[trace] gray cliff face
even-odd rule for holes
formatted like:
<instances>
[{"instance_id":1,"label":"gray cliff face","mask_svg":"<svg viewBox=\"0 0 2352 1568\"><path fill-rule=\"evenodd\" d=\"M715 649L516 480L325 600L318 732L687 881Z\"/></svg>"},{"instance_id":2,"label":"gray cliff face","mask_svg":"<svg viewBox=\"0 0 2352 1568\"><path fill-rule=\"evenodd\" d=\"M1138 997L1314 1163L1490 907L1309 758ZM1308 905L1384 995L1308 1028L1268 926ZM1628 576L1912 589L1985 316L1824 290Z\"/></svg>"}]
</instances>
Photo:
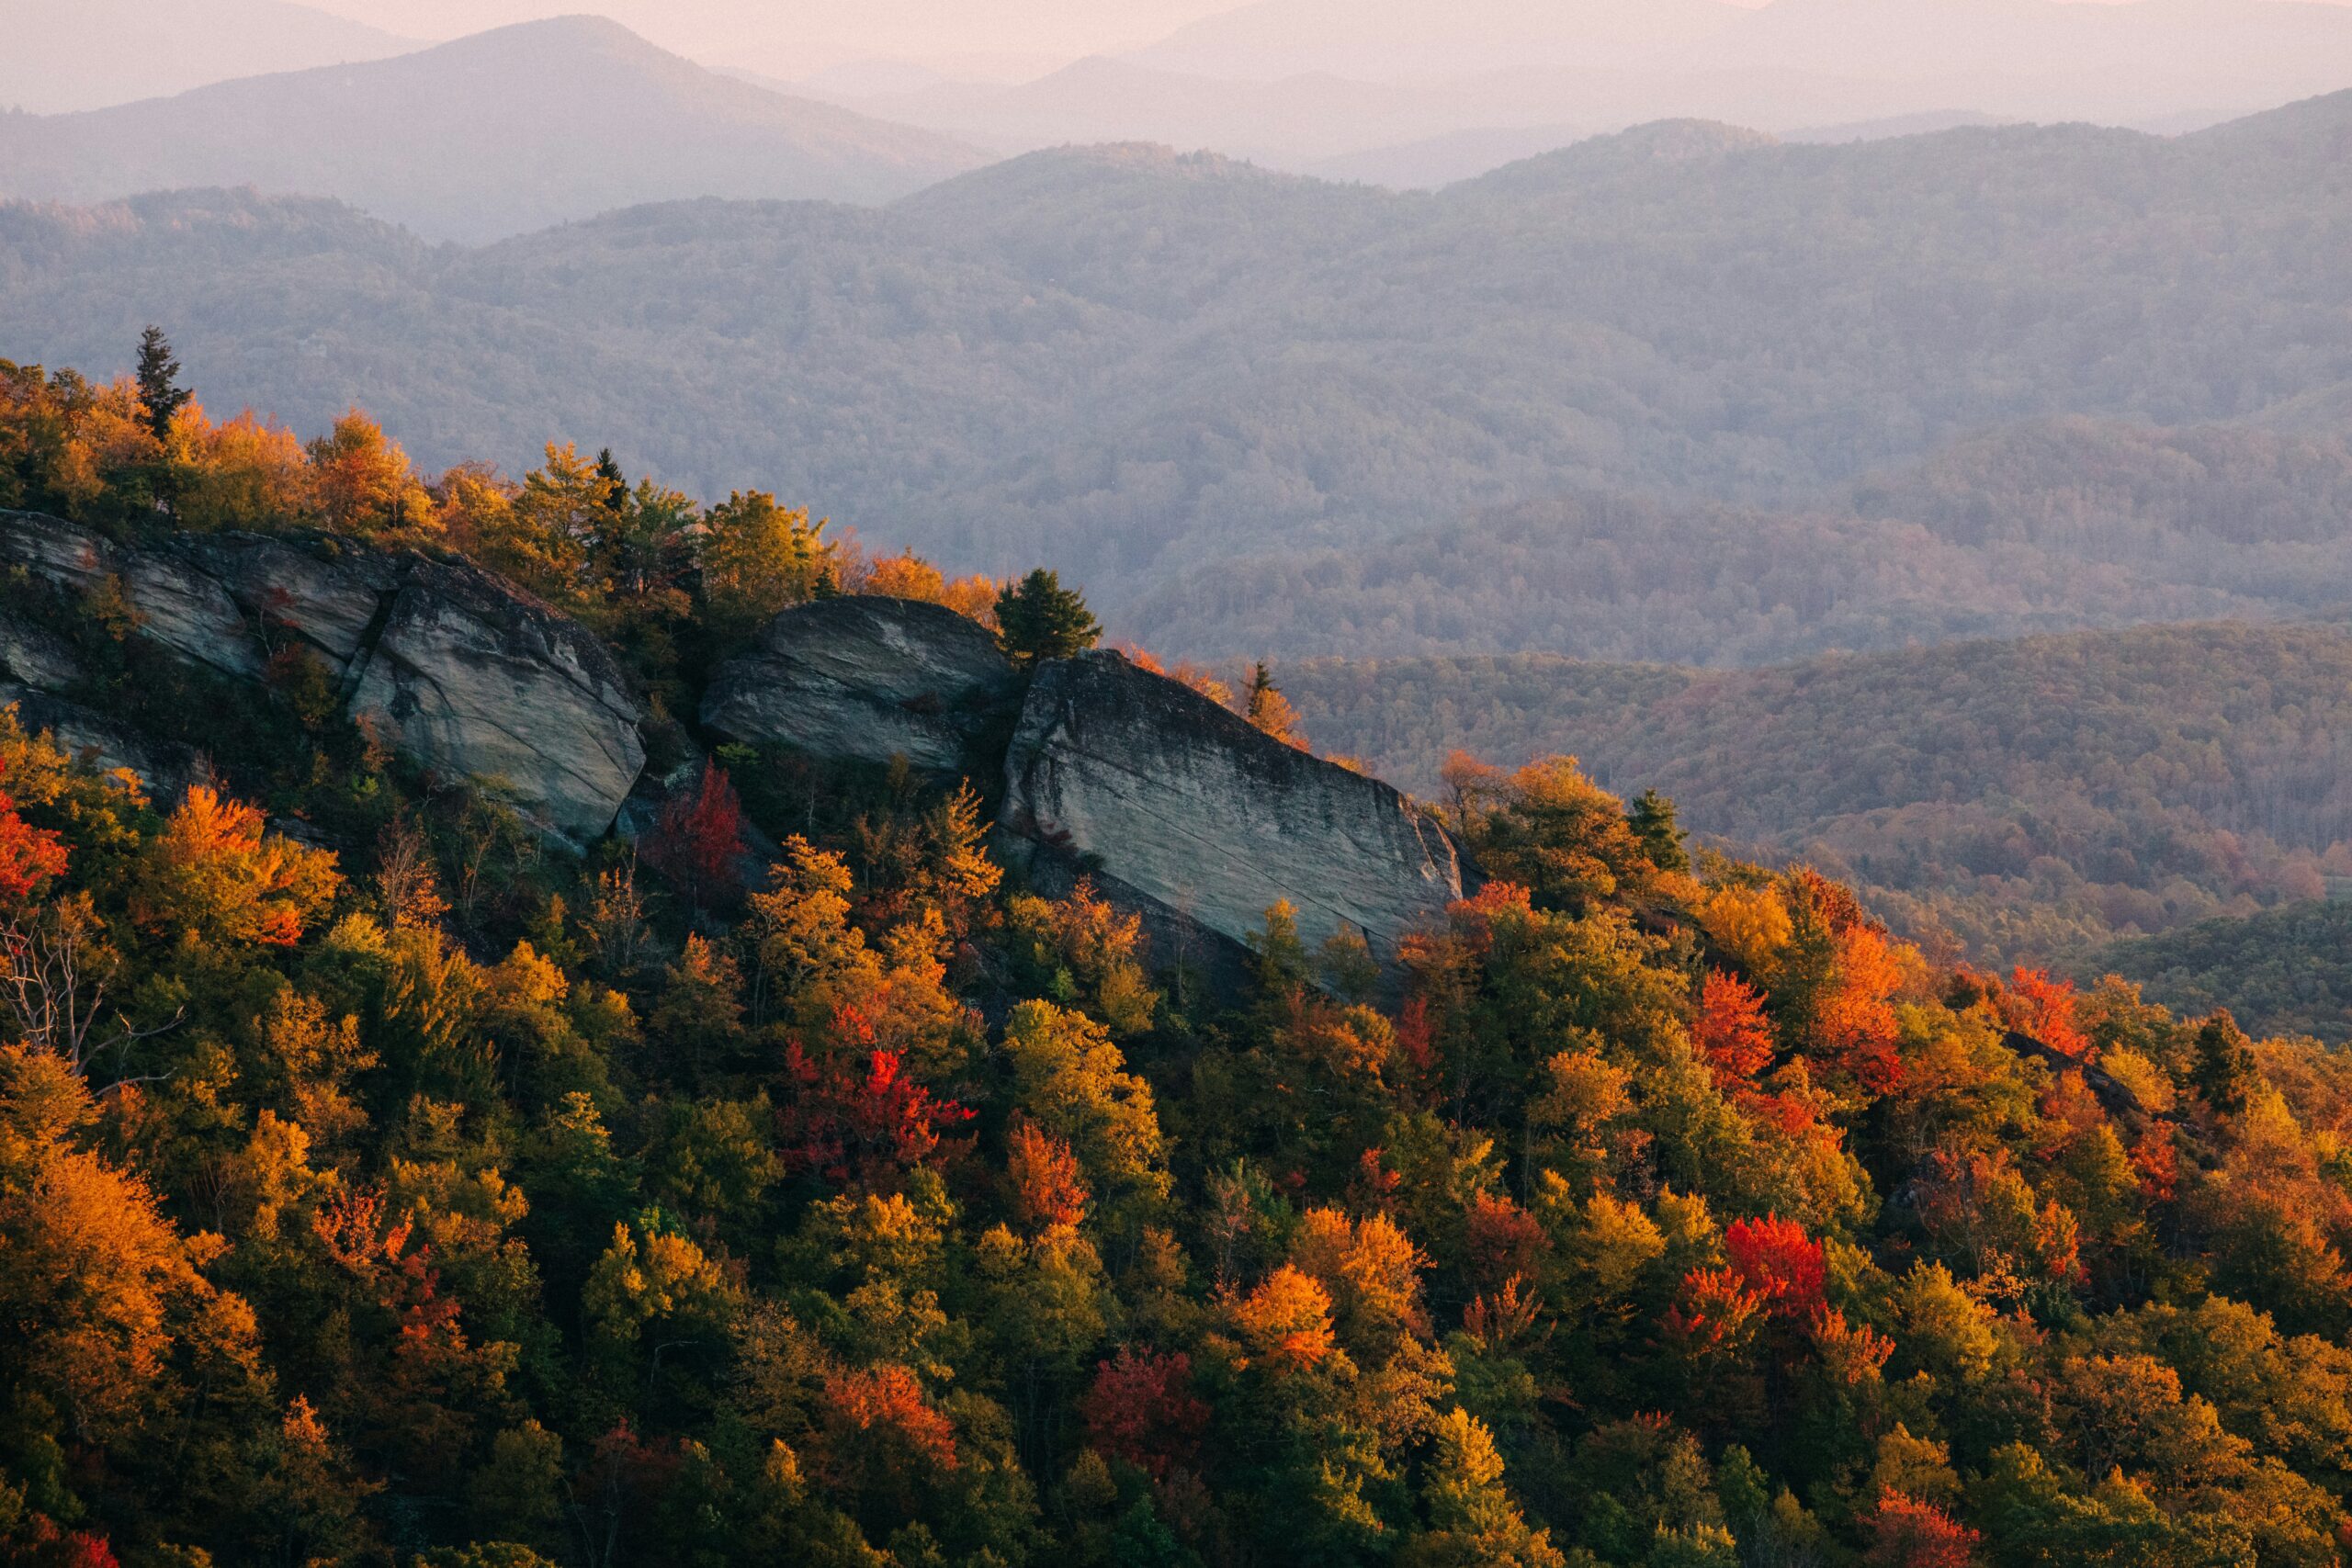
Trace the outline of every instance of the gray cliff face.
<instances>
[{"instance_id":1,"label":"gray cliff face","mask_svg":"<svg viewBox=\"0 0 2352 1568\"><path fill-rule=\"evenodd\" d=\"M1181 920L1236 943L1262 927L1265 909L1285 898L1296 908L1300 935L1312 946L1346 929L1362 932L1383 963L1393 961L1399 938L1435 920L1464 893L1464 866L1449 837L1395 789L1279 743L1179 682L1138 670L1116 653L1095 652L1043 668L1033 681L1009 754L1000 828L1069 863L1098 864L1104 890L1130 902L1148 901L1157 927Z\"/></svg>"},{"instance_id":2,"label":"gray cliff face","mask_svg":"<svg viewBox=\"0 0 2352 1568\"><path fill-rule=\"evenodd\" d=\"M472 567L418 555L239 534L185 536L134 549L52 517L0 513L0 562L20 565L61 586L85 589L115 577L143 618L141 633L184 658L237 680L259 680L273 647L299 640L322 660L337 682L346 713L427 767L445 773L503 781L525 809L574 841L605 832L644 766L641 705L621 667L597 640L574 624ZM53 697L71 683L72 672L42 660L28 626L11 635L0 615L0 659L16 682Z\"/></svg>"},{"instance_id":3,"label":"gray cliff face","mask_svg":"<svg viewBox=\"0 0 2352 1568\"><path fill-rule=\"evenodd\" d=\"M990 633L967 618L938 605L888 598L842 597L786 610L768 625L755 647L718 668L702 703L701 722L713 733L742 742L785 744L822 757L881 763L901 755L916 769L942 776L965 773L973 765L974 744L1009 712L1015 679Z\"/></svg>"}]
</instances>

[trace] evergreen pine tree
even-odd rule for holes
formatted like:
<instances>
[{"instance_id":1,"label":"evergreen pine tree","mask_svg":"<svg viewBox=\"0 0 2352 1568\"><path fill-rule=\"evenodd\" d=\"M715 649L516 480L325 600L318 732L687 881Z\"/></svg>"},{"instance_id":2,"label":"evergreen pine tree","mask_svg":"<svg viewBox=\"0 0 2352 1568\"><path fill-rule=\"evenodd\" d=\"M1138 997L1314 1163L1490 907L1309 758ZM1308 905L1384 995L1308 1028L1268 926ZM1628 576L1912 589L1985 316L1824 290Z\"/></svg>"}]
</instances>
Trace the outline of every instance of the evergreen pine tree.
<instances>
[{"instance_id":1,"label":"evergreen pine tree","mask_svg":"<svg viewBox=\"0 0 2352 1568\"><path fill-rule=\"evenodd\" d=\"M2258 1074L2251 1043L2228 1010L2222 1009L2205 1021L2196 1034L2190 1075L2191 1082L2209 1106L2218 1114L2233 1117L2243 1112Z\"/></svg>"},{"instance_id":2,"label":"evergreen pine tree","mask_svg":"<svg viewBox=\"0 0 2352 1568\"><path fill-rule=\"evenodd\" d=\"M1001 592L996 604L1000 645L1016 668L1028 669L1041 662L1070 657L1097 644L1102 629L1077 592L1061 587L1057 572L1039 568Z\"/></svg>"},{"instance_id":3,"label":"evergreen pine tree","mask_svg":"<svg viewBox=\"0 0 2352 1568\"><path fill-rule=\"evenodd\" d=\"M151 324L142 333L139 350L136 378L139 393L149 428L159 443L166 440L176 414L193 400L193 391L178 385L177 378L183 370L161 328Z\"/></svg>"},{"instance_id":4,"label":"evergreen pine tree","mask_svg":"<svg viewBox=\"0 0 2352 1568\"><path fill-rule=\"evenodd\" d=\"M1683 844L1688 835L1678 827L1674 802L1653 788L1644 790L1628 814L1628 822L1637 839L1641 840L1646 859L1660 871L1686 872L1690 864Z\"/></svg>"}]
</instances>

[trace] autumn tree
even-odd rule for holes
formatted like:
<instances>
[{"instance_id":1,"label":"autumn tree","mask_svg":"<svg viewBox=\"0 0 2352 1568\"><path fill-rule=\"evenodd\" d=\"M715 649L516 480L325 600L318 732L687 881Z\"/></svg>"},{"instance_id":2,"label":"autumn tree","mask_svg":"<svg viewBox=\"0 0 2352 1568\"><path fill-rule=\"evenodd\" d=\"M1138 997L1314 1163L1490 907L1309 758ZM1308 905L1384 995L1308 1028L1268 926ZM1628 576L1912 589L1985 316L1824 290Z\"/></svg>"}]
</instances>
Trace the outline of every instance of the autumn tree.
<instances>
[{"instance_id":1,"label":"autumn tree","mask_svg":"<svg viewBox=\"0 0 2352 1568\"><path fill-rule=\"evenodd\" d=\"M1464 805L1475 812L1465 831L1473 850L1490 874L1526 887L1540 906L1578 912L1599 900L1628 895L1645 886L1654 869L1645 843L1634 834L1618 800L1589 781L1573 758L1553 757L1528 764L1498 785L1497 804L1483 812L1469 805L1476 794L1463 787Z\"/></svg>"},{"instance_id":2,"label":"autumn tree","mask_svg":"<svg viewBox=\"0 0 2352 1568\"><path fill-rule=\"evenodd\" d=\"M1721 1086L1728 1089L1753 1083L1774 1061L1776 1043L1762 996L1747 984L1719 969L1710 968L1703 979L1691 1039Z\"/></svg>"},{"instance_id":3,"label":"autumn tree","mask_svg":"<svg viewBox=\"0 0 2352 1568\"><path fill-rule=\"evenodd\" d=\"M1297 711L1274 683L1270 665L1261 660L1254 666L1245 694L1244 716L1256 728L1273 739L1298 749L1306 750L1306 742Z\"/></svg>"},{"instance_id":4,"label":"autumn tree","mask_svg":"<svg viewBox=\"0 0 2352 1568\"><path fill-rule=\"evenodd\" d=\"M5 767L0 767L0 906L20 904L65 872L69 856L57 830L33 828L18 814L15 799L5 788Z\"/></svg>"},{"instance_id":5,"label":"autumn tree","mask_svg":"<svg viewBox=\"0 0 2352 1568\"><path fill-rule=\"evenodd\" d=\"M1503 1485L1504 1465L1487 1425L1457 1406L1439 1421L1422 1489L1429 1530L1409 1544L1399 1561L1418 1568L1562 1568L1567 1559L1551 1542L1549 1530L1531 1529Z\"/></svg>"},{"instance_id":6,"label":"autumn tree","mask_svg":"<svg viewBox=\"0 0 2352 1568\"><path fill-rule=\"evenodd\" d=\"M187 935L229 945L290 946L334 897L342 880L333 854L266 831L263 815L250 805L222 798L210 785L197 784L169 818L163 832L145 846L132 879L131 906L140 924L159 932Z\"/></svg>"},{"instance_id":7,"label":"autumn tree","mask_svg":"<svg viewBox=\"0 0 2352 1568\"><path fill-rule=\"evenodd\" d=\"M336 420L329 434L311 442L308 450L317 505L327 525L337 531L364 536L429 530L435 523L432 499L412 471L405 453L370 419L355 408Z\"/></svg>"},{"instance_id":8,"label":"autumn tree","mask_svg":"<svg viewBox=\"0 0 2352 1568\"><path fill-rule=\"evenodd\" d=\"M698 592L705 620L721 640L745 636L783 609L808 601L831 585L831 546L823 538L824 522L811 523L806 511L783 508L770 493L736 491L704 513L696 557Z\"/></svg>"},{"instance_id":9,"label":"autumn tree","mask_svg":"<svg viewBox=\"0 0 2352 1568\"><path fill-rule=\"evenodd\" d=\"M1183 1352L1159 1353L1125 1345L1114 1358L1101 1362L1080 1405L1090 1442L1106 1457L1133 1465L1157 1478L1164 1478L1173 1467L1197 1464L1200 1444L1210 1426L1213 1411L1193 1390L1191 1358Z\"/></svg>"},{"instance_id":10,"label":"autumn tree","mask_svg":"<svg viewBox=\"0 0 2352 1568\"><path fill-rule=\"evenodd\" d=\"M706 761L692 791L677 793L665 801L653 828L646 836L639 852L644 863L666 878L697 908L729 905L741 891L745 821L741 803L724 768Z\"/></svg>"}]
</instances>

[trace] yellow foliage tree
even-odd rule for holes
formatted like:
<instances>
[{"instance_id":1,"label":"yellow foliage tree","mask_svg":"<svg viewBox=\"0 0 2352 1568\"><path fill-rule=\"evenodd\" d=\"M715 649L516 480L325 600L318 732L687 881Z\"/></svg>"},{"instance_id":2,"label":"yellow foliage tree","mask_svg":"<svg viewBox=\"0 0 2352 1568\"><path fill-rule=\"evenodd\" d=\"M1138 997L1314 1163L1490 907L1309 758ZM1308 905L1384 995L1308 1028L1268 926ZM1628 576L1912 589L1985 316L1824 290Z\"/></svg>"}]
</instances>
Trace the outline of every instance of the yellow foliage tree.
<instances>
[{"instance_id":1,"label":"yellow foliage tree","mask_svg":"<svg viewBox=\"0 0 2352 1568\"><path fill-rule=\"evenodd\" d=\"M252 806L223 798L209 784L197 784L170 817L164 831L144 846L134 875L131 897L134 918L151 931L230 945L290 946L333 901L342 883L334 854L266 831L262 813Z\"/></svg>"}]
</instances>

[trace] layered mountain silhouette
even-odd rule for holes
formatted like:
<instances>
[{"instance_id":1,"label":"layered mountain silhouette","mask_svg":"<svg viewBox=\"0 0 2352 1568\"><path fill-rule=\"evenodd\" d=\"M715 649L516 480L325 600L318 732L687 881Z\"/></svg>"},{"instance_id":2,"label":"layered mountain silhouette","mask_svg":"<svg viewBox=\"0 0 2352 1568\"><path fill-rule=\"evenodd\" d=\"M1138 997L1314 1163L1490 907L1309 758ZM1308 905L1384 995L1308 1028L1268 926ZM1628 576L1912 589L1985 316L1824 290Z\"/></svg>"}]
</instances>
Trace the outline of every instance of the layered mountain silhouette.
<instances>
[{"instance_id":1,"label":"layered mountain silhouette","mask_svg":"<svg viewBox=\"0 0 2352 1568\"><path fill-rule=\"evenodd\" d=\"M417 41L282 0L0 0L0 107L46 114L89 109L177 93L225 79L389 57L419 48Z\"/></svg>"},{"instance_id":2,"label":"layered mountain silhouette","mask_svg":"<svg viewBox=\"0 0 2352 1568\"><path fill-rule=\"evenodd\" d=\"M335 197L435 239L481 240L518 233L645 201L691 197L885 201L983 162L982 154L931 132L894 126L709 72L600 18L571 17L506 28L393 59L238 80L169 97L81 114L0 118L0 195L87 203L162 188L252 185L265 191Z\"/></svg>"},{"instance_id":3,"label":"layered mountain silhouette","mask_svg":"<svg viewBox=\"0 0 2352 1568\"><path fill-rule=\"evenodd\" d=\"M1272 81L1301 73L1326 73L1369 81L1453 76L1531 68L1594 68L1646 64L1671 51L1691 49L1737 25L1746 13L1723 0L1262 0L1192 24L1133 56L1139 62L1168 71L1238 80Z\"/></svg>"},{"instance_id":4,"label":"layered mountain silhouette","mask_svg":"<svg viewBox=\"0 0 2352 1568\"><path fill-rule=\"evenodd\" d=\"M2352 86L2352 6L2279 0L2134 0L2119 5L2033 0L1778 0L1757 10L1715 0L1262 0L1194 24L1119 61L1090 60L1019 85L937 83L856 91L847 78L811 92L886 118L927 126L1007 152L1096 141L1145 140L1248 157L1279 168L1401 186L1442 185L1586 136L1667 118L1713 118L1786 134L1838 126L1849 140L1981 119L2093 122L2174 132L2199 128L2296 98Z\"/></svg>"},{"instance_id":5,"label":"layered mountain silhouette","mask_svg":"<svg viewBox=\"0 0 2352 1568\"><path fill-rule=\"evenodd\" d=\"M334 205L213 191L78 210L0 206L0 353L112 373L150 321L165 324L209 405L273 410L308 434L362 400L430 468L476 457L526 470L551 435L612 444L626 465L713 498L753 483L963 569L1004 572L1049 559L1169 651L1431 649L1450 635L1415 619L1419 600L1489 604L1472 647L1559 647L1535 590L1414 584L1419 559L1445 560L1453 525L1572 494L1651 497L1678 521L1649 630L1585 648L1641 657L1787 657L1814 648L2235 608L2177 596L2198 550L2228 563L2245 602L2301 607L2340 570L2293 540L2241 549L2192 518L2154 577L2144 548L2048 536L1936 545L1967 592L1916 581L1924 554L1868 518L1884 574L1845 588L1792 581L1788 616L1762 600L1714 613L1708 564L1753 516L1846 519L1818 539L1852 532L1855 481L1991 430L2069 415L2165 428L2259 425L2281 436L2339 437L2352 383L2352 93L2182 139L2077 126L1978 128L1850 145L1793 145L1724 126L1674 121L1588 141L1428 196L1343 186L1142 146L1040 152L947 181L883 209L709 200L647 206L472 250L436 247ZM1645 515L1557 520L1540 509L1458 536L1535 585L1660 536ZM2217 458L2102 440L2084 458L2172 471ZM1269 613L1270 583L1297 584L1298 615ZM1545 546L1573 521L1580 557ZM2319 471L2280 449L2280 472Z\"/></svg>"}]
</instances>

